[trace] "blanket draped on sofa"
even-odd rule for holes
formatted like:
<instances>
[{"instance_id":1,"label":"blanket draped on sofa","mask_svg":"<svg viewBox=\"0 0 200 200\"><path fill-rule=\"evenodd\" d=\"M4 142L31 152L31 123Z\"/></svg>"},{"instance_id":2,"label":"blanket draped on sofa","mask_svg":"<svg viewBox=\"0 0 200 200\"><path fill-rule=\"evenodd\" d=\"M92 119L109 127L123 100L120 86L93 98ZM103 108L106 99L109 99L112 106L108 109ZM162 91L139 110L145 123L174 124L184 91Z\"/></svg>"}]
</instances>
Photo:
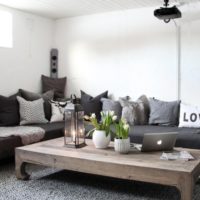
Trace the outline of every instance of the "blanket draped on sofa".
<instances>
[{"instance_id":1,"label":"blanket draped on sofa","mask_svg":"<svg viewBox=\"0 0 200 200\"><path fill-rule=\"evenodd\" d=\"M0 127L0 137L6 137L15 136L19 136L21 138L23 146L24 145L26 145L37 142L43 139L45 135L45 130L43 128L30 126L16 126L12 127Z\"/></svg>"}]
</instances>

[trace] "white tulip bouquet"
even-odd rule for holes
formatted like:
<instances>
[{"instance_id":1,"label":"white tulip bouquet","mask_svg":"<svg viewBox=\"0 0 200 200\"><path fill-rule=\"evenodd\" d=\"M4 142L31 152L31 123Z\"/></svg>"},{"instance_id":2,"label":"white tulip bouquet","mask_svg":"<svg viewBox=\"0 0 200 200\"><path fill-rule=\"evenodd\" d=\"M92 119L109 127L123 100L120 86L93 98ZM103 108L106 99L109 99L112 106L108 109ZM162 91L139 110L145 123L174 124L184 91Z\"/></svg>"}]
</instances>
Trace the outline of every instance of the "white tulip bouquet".
<instances>
[{"instance_id":1,"label":"white tulip bouquet","mask_svg":"<svg viewBox=\"0 0 200 200\"><path fill-rule=\"evenodd\" d=\"M117 139L126 139L128 138L129 130L129 125L126 120L122 118L122 119L119 120L119 123L115 123L115 127L116 131L115 134Z\"/></svg>"},{"instance_id":2,"label":"white tulip bouquet","mask_svg":"<svg viewBox=\"0 0 200 200\"><path fill-rule=\"evenodd\" d=\"M99 123L98 121L95 114L91 114L90 119L91 122L94 127L94 129L90 130L88 133L88 135L94 134L92 133L96 130L104 130L106 134L107 137L110 133L110 128L111 124L112 124L117 120L117 116L114 113L114 111L102 111L101 114L101 120Z\"/></svg>"}]
</instances>

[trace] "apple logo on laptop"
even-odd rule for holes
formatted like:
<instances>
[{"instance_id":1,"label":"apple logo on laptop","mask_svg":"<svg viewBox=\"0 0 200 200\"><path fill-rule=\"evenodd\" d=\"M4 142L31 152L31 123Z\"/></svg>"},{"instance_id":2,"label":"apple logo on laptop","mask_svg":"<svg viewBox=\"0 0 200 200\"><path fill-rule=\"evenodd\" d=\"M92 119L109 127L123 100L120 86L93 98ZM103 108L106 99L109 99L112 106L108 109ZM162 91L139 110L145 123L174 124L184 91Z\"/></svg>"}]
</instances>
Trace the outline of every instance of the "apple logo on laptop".
<instances>
[{"instance_id":1,"label":"apple logo on laptop","mask_svg":"<svg viewBox=\"0 0 200 200\"><path fill-rule=\"evenodd\" d=\"M162 144L162 140L158 140L157 143L157 145L161 145Z\"/></svg>"}]
</instances>

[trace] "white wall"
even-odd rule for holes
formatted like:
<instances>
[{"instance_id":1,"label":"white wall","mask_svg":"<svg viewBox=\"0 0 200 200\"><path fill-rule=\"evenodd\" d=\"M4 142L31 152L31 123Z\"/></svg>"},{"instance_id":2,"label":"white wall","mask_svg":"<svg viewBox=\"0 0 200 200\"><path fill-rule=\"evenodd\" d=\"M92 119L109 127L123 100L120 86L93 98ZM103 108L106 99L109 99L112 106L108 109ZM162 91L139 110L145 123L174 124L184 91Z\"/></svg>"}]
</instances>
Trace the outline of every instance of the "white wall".
<instances>
[{"instance_id":1,"label":"white wall","mask_svg":"<svg viewBox=\"0 0 200 200\"><path fill-rule=\"evenodd\" d=\"M182 25L181 30L181 98L184 102L197 105L200 105L200 20L197 20L192 22L188 22Z\"/></svg>"},{"instance_id":2,"label":"white wall","mask_svg":"<svg viewBox=\"0 0 200 200\"><path fill-rule=\"evenodd\" d=\"M0 6L0 9L8 11L12 13L13 17L13 48L0 48L0 95L9 95L15 93L17 89L22 88L27 89L34 92L39 92L41 89L41 85L40 80L41 74L49 75L49 56L50 48L52 48L54 25L54 21L52 20L29 14L12 9L5 8Z\"/></svg>"},{"instance_id":3,"label":"white wall","mask_svg":"<svg viewBox=\"0 0 200 200\"><path fill-rule=\"evenodd\" d=\"M153 12L154 8L142 9L114 12L62 19L56 21L56 36L55 38L56 46L59 50L59 56L60 76L68 76L68 83L67 94L74 93L78 95L80 94L79 90L81 89L93 95L96 95L108 89L110 94L114 94L115 100L120 96L130 95L134 99L138 98L141 94L145 94L149 96L154 96L161 99L170 100L177 99L177 71L176 30L173 22L166 24L153 17Z\"/></svg>"},{"instance_id":4,"label":"white wall","mask_svg":"<svg viewBox=\"0 0 200 200\"><path fill-rule=\"evenodd\" d=\"M37 92L41 90L40 76L43 74L49 75L49 52L52 47L57 47L59 50L59 76L68 76L67 94L76 93L78 96L80 88L93 95L98 94L108 89L110 94L113 94L115 99L121 96L129 95L135 99L140 95L144 94L162 99L169 100L177 99L177 66L176 31L173 22L166 24L153 17L152 13L154 8L130 10L76 17L54 21L52 20L0 6L0 9L9 10L13 15L13 48L0 48L0 94L5 95L13 94L18 88L22 88ZM199 82L200 78L200 61L199 57L200 53L200 22L195 16L194 21L189 20L181 25L181 99L185 102L200 105L200 86Z\"/></svg>"}]
</instances>

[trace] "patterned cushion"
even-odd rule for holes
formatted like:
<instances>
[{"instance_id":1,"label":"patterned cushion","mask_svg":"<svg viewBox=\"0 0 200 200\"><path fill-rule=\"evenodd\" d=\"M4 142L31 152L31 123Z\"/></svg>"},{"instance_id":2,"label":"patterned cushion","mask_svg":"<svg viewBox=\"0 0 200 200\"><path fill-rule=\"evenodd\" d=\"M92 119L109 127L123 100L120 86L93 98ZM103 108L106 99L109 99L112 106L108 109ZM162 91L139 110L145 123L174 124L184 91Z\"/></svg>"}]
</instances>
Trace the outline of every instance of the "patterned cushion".
<instances>
[{"instance_id":1,"label":"patterned cushion","mask_svg":"<svg viewBox=\"0 0 200 200\"><path fill-rule=\"evenodd\" d=\"M11 127L0 127L0 131L1 135L0 136L3 137L19 136L21 139L23 145L27 145L33 143L38 142L43 139L45 135L45 131L44 129L40 127L28 126L15 126Z\"/></svg>"},{"instance_id":2,"label":"patterned cushion","mask_svg":"<svg viewBox=\"0 0 200 200\"><path fill-rule=\"evenodd\" d=\"M25 100L30 101L39 100L37 99L43 98L44 100L44 108L45 116L47 120L50 120L51 116L51 104L48 102L54 98L54 91L52 90L50 90L42 94L35 93L27 91L28 90L19 89L19 94L20 94L19 96L23 97Z\"/></svg>"},{"instance_id":3,"label":"patterned cushion","mask_svg":"<svg viewBox=\"0 0 200 200\"><path fill-rule=\"evenodd\" d=\"M123 98L120 98L119 100L122 107L123 107L122 112L122 118L125 118L127 122L131 124L132 125L143 125L148 124L149 112L149 105L147 97L144 95L143 95L136 100L138 101L130 101Z\"/></svg>"},{"instance_id":4,"label":"patterned cushion","mask_svg":"<svg viewBox=\"0 0 200 200\"><path fill-rule=\"evenodd\" d=\"M20 117L20 125L29 124L42 123L46 123L49 121L45 119L44 109L43 104L44 100L42 98L34 101L27 101L21 97L17 96L17 99L19 103Z\"/></svg>"},{"instance_id":5,"label":"patterned cushion","mask_svg":"<svg viewBox=\"0 0 200 200\"><path fill-rule=\"evenodd\" d=\"M55 101L51 101L51 104L52 114L50 122L54 122L63 121L64 119L64 110L67 103L68 102L61 102Z\"/></svg>"}]
</instances>

